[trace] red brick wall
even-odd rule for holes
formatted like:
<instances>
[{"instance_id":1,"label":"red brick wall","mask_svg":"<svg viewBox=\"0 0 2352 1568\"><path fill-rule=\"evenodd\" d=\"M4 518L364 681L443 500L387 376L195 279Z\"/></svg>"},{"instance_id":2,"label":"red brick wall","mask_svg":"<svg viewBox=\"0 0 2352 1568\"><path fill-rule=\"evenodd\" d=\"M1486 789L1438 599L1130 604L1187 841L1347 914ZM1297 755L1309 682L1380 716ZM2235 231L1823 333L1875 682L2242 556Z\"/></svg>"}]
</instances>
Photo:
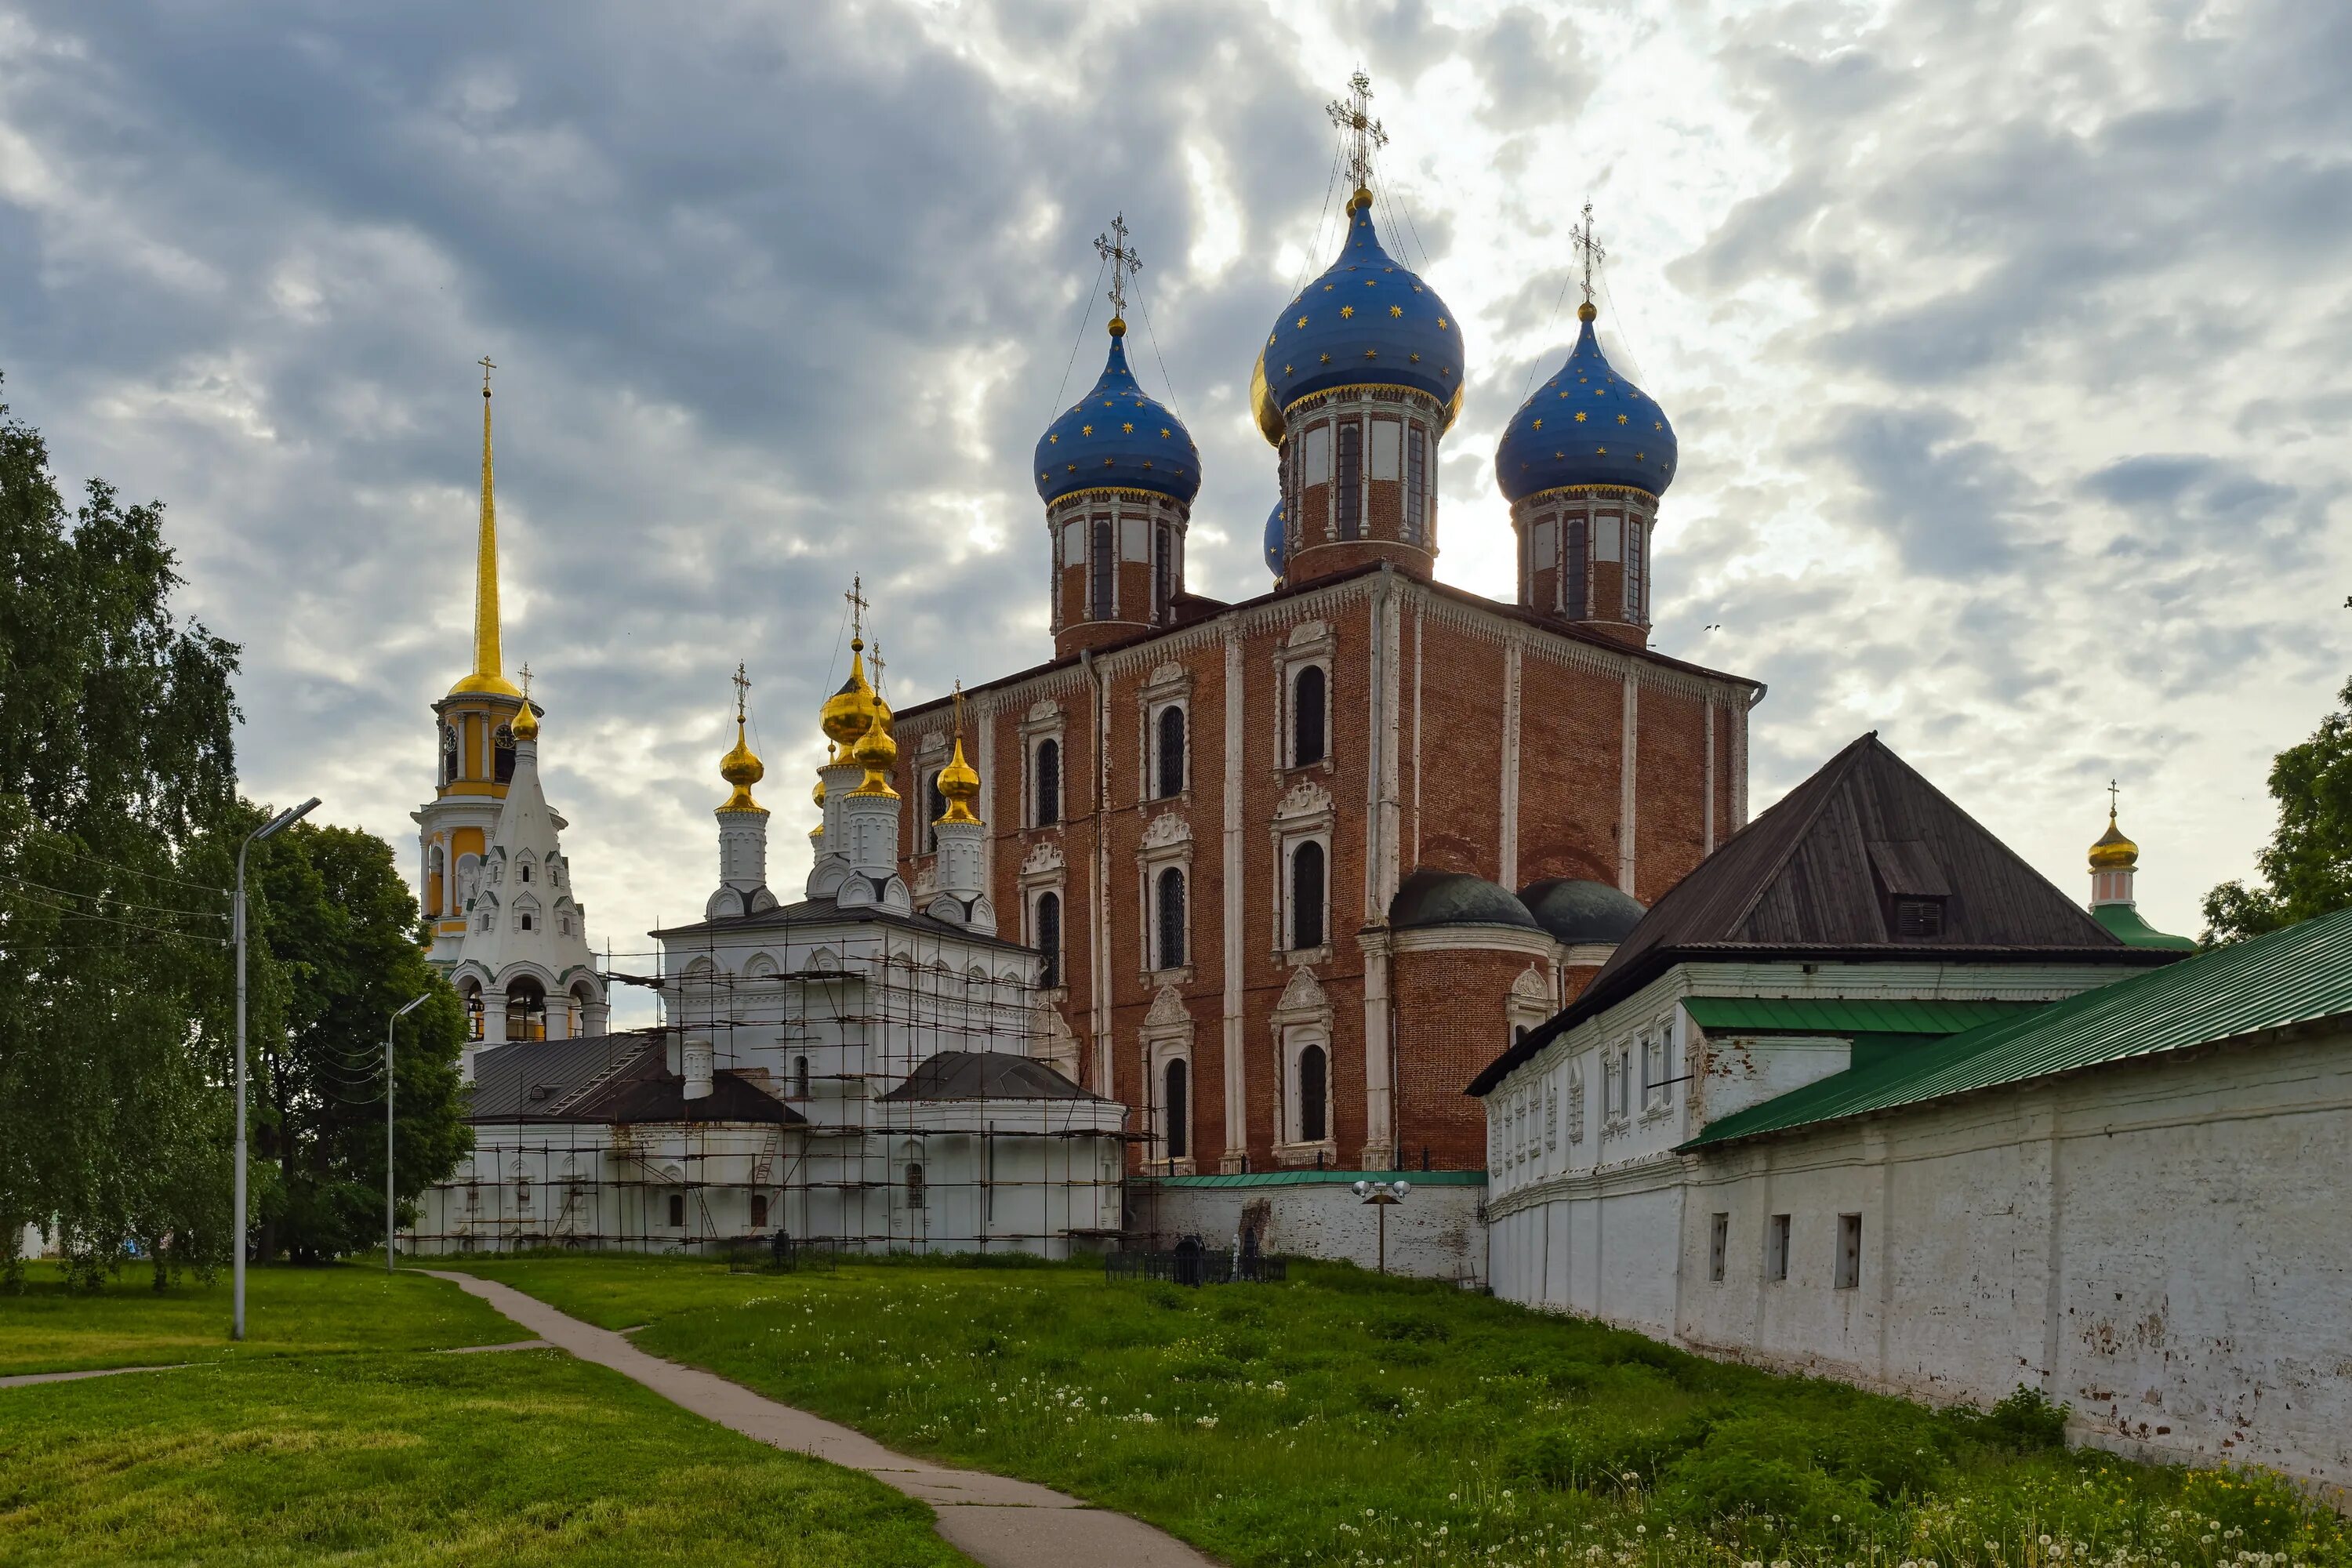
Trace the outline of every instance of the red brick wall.
<instances>
[{"instance_id":1,"label":"red brick wall","mask_svg":"<svg viewBox=\"0 0 2352 1568\"><path fill-rule=\"evenodd\" d=\"M1705 858L1706 717L1699 699L1650 685L1640 691L1636 741L1635 895L1645 906L1652 903Z\"/></svg>"},{"instance_id":2,"label":"red brick wall","mask_svg":"<svg viewBox=\"0 0 2352 1568\"><path fill-rule=\"evenodd\" d=\"M1420 661L1421 710L1427 731L1423 742L1418 826L1418 865L1494 879L1499 875L1501 780L1504 739L1506 651L1501 643L1431 616L1423 622L1427 643ZM1412 701L1413 671L1408 663L1402 687L1407 705ZM1404 840L1410 858L1416 838L1409 826Z\"/></svg>"},{"instance_id":3,"label":"red brick wall","mask_svg":"<svg viewBox=\"0 0 2352 1568\"><path fill-rule=\"evenodd\" d=\"M1518 887L1549 877L1580 878L1614 885L1618 879L1618 841L1622 784L1623 696L1621 678L1547 658L1531 650L1522 663L1518 811Z\"/></svg>"},{"instance_id":4,"label":"red brick wall","mask_svg":"<svg viewBox=\"0 0 2352 1568\"><path fill-rule=\"evenodd\" d=\"M1392 981L1396 1003L1399 1123L1402 1163L1418 1168L1424 1146L1434 1169L1477 1169L1485 1166L1486 1122L1483 1104L1462 1092L1473 1078L1511 1043L1507 1000L1513 982L1535 962L1525 952L1452 950L1396 953Z\"/></svg>"}]
</instances>

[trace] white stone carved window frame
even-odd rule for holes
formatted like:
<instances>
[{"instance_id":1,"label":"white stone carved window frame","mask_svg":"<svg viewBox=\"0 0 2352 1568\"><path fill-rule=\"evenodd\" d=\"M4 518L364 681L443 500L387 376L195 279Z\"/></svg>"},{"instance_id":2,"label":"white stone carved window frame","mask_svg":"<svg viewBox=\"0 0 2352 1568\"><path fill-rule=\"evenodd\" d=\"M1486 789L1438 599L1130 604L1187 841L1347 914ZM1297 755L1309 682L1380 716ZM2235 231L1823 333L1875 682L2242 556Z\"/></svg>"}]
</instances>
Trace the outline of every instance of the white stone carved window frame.
<instances>
[{"instance_id":1,"label":"white stone carved window frame","mask_svg":"<svg viewBox=\"0 0 2352 1568\"><path fill-rule=\"evenodd\" d=\"M1302 779L1281 797L1269 827L1277 875L1271 911L1270 952L1276 964L1297 968L1329 962L1335 951L1331 891L1334 868L1333 845L1337 816L1336 804L1329 792L1315 780ZM1319 844L1323 857L1323 941L1314 949L1293 949L1289 943L1294 926L1292 868L1297 848L1307 843Z\"/></svg>"},{"instance_id":2,"label":"white stone carved window frame","mask_svg":"<svg viewBox=\"0 0 2352 1568\"><path fill-rule=\"evenodd\" d=\"M1337 695L1335 677L1338 635L1331 623L1315 618L1296 625L1271 658L1276 674L1276 700L1273 737L1276 773L1330 773L1336 771L1337 736ZM1320 668L1324 680L1324 755L1317 761L1294 767L1296 712L1295 682L1299 671L1309 665Z\"/></svg>"},{"instance_id":3,"label":"white stone carved window frame","mask_svg":"<svg viewBox=\"0 0 2352 1568\"><path fill-rule=\"evenodd\" d=\"M1021 795L1021 820L1028 830L1058 830L1068 816L1070 773L1066 719L1058 704L1049 698L1032 703L1019 728L1022 761ZM1051 822L1039 820L1035 787L1036 755L1039 745L1047 740L1055 743L1057 760L1056 814Z\"/></svg>"},{"instance_id":4,"label":"white stone carved window frame","mask_svg":"<svg viewBox=\"0 0 2352 1568\"><path fill-rule=\"evenodd\" d=\"M1319 1153L1329 1167L1338 1164L1336 1059L1333 1004L1310 969L1297 970L1270 1017L1280 1075L1277 1085L1279 1121L1273 1153L1277 1163L1287 1166L1312 1165ZM1302 1137L1302 1105L1299 1100L1299 1059L1308 1047L1319 1047L1324 1054L1324 1137L1310 1141Z\"/></svg>"},{"instance_id":5,"label":"white stone carved window frame","mask_svg":"<svg viewBox=\"0 0 2352 1568\"><path fill-rule=\"evenodd\" d=\"M1165 985L1157 994L1140 1031L1141 1054L1146 1073L1146 1100L1151 1110L1147 1150L1155 1174L1190 1175L1198 1171L1198 1074L1193 1059L1195 1031L1181 994L1174 985ZM1187 1109L1187 1154L1172 1161L1168 1153L1164 1082L1169 1063L1181 1060L1186 1068Z\"/></svg>"},{"instance_id":6,"label":"white stone carved window frame","mask_svg":"<svg viewBox=\"0 0 2352 1568\"><path fill-rule=\"evenodd\" d=\"M938 776L949 761L948 737L944 729L932 729L911 743L910 775L913 786L910 816L912 820L910 859L929 863L937 855L931 798ZM928 884L931 879L919 873L918 884ZM927 885L918 885L918 894L930 890Z\"/></svg>"},{"instance_id":7,"label":"white stone carved window frame","mask_svg":"<svg viewBox=\"0 0 2352 1568\"><path fill-rule=\"evenodd\" d=\"M512 909L511 928L518 932L528 931L536 932L544 929L541 921L541 908L535 895L526 892L518 895Z\"/></svg>"},{"instance_id":8,"label":"white stone carved window frame","mask_svg":"<svg viewBox=\"0 0 2352 1568\"><path fill-rule=\"evenodd\" d=\"M1560 1133L1560 1102L1559 1085L1556 1077L1548 1081L1546 1094L1546 1126L1545 1147L1548 1152L1555 1152L1559 1148Z\"/></svg>"},{"instance_id":9,"label":"white stone carved window frame","mask_svg":"<svg viewBox=\"0 0 2352 1568\"><path fill-rule=\"evenodd\" d=\"M1194 678L1190 668L1171 663L1159 665L1137 691L1141 731L1139 748L1139 803L1148 806L1155 804L1180 805L1189 803L1192 791L1193 768L1197 745L1191 710ZM1177 793L1170 796L1159 794L1161 714L1171 706L1183 713L1183 752Z\"/></svg>"},{"instance_id":10,"label":"white stone carved window frame","mask_svg":"<svg viewBox=\"0 0 2352 1568\"><path fill-rule=\"evenodd\" d=\"M1061 848L1054 843L1046 840L1032 847L1018 870L1017 880L1023 913L1023 942L1033 949L1039 949L1038 902L1043 896L1050 893L1057 900L1059 911L1059 985L1039 988L1039 999L1051 1003L1066 1002L1070 970L1071 914L1066 889L1066 863Z\"/></svg>"},{"instance_id":11,"label":"white stone carved window frame","mask_svg":"<svg viewBox=\"0 0 2352 1568\"><path fill-rule=\"evenodd\" d=\"M1142 950L1139 955L1139 973L1145 985L1190 984L1195 973L1193 933L1198 902L1193 873L1193 840L1189 822L1176 802L1148 822L1137 855L1141 916ZM1181 868L1184 885L1182 952L1184 962L1174 969L1160 969L1159 881L1162 872L1171 868Z\"/></svg>"}]
</instances>

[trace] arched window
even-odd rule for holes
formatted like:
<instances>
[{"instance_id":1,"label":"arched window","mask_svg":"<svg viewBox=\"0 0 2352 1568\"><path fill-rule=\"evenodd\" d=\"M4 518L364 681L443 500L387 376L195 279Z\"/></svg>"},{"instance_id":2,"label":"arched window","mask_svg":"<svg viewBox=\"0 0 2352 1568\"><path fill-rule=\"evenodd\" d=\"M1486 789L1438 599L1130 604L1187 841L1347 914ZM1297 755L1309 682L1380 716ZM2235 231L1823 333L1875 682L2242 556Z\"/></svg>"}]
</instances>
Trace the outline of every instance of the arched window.
<instances>
[{"instance_id":1,"label":"arched window","mask_svg":"<svg viewBox=\"0 0 2352 1568\"><path fill-rule=\"evenodd\" d=\"M1173 798L1183 792L1185 773L1186 717L1183 708L1172 703L1160 710L1157 722L1158 735L1157 798Z\"/></svg>"},{"instance_id":2,"label":"arched window","mask_svg":"<svg viewBox=\"0 0 2352 1568\"><path fill-rule=\"evenodd\" d=\"M1296 846L1292 853L1290 887L1291 949L1308 950L1322 947L1324 941L1325 857L1321 843L1309 839Z\"/></svg>"},{"instance_id":3,"label":"arched window","mask_svg":"<svg viewBox=\"0 0 2352 1568\"><path fill-rule=\"evenodd\" d=\"M534 869L533 862L527 856L518 863L518 881L528 884L533 880Z\"/></svg>"},{"instance_id":4,"label":"arched window","mask_svg":"<svg viewBox=\"0 0 2352 1568\"><path fill-rule=\"evenodd\" d=\"M431 847L427 859L427 878L426 902L428 913L436 916L446 911L446 855L442 847L436 844Z\"/></svg>"},{"instance_id":5,"label":"arched window","mask_svg":"<svg viewBox=\"0 0 2352 1568\"><path fill-rule=\"evenodd\" d=\"M486 1011L483 994L478 987L467 990L462 995L467 1016L467 1039L478 1041L485 1037L485 1026Z\"/></svg>"},{"instance_id":6,"label":"arched window","mask_svg":"<svg viewBox=\"0 0 2352 1568\"><path fill-rule=\"evenodd\" d=\"M795 1097L804 1099L810 1094L810 1069L808 1058L804 1054L794 1057L792 1078L793 1092Z\"/></svg>"},{"instance_id":7,"label":"arched window","mask_svg":"<svg viewBox=\"0 0 2352 1568\"><path fill-rule=\"evenodd\" d=\"M546 998L543 987L534 979L523 975L511 981L507 987L506 1012L506 1037L509 1040L540 1040L545 1037Z\"/></svg>"},{"instance_id":8,"label":"arched window","mask_svg":"<svg viewBox=\"0 0 2352 1568\"><path fill-rule=\"evenodd\" d=\"M510 728L501 725L494 735L494 781L502 784L511 783L515 762L515 742Z\"/></svg>"},{"instance_id":9,"label":"arched window","mask_svg":"<svg viewBox=\"0 0 2352 1568\"><path fill-rule=\"evenodd\" d=\"M445 784L455 782L459 775L459 737L457 728L454 724L445 727L442 731L441 758L441 783Z\"/></svg>"},{"instance_id":10,"label":"arched window","mask_svg":"<svg viewBox=\"0 0 2352 1568\"><path fill-rule=\"evenodd\" d=\"M1091 532L1090 574L1091 578L1091 614L1096 619L1108 619L1114 614L1115 559L1112 524L1107 518L1094 521Z\"/></svg>"},{"instance_id":11,"label":"arched window","mask_svg":"<svg viewBox=\"0 0 2352 1568\"><path fill-rule=\"evenodd\" d=\"M924 1168L920 1163L909 1163L906 1168L906 1205L910 1210L924 1209L926 1197Z\"/></svg>"},{"instance_id":12,"label":"arched window","mask_svg":"<svg viewBox=\"0 0 2352 1568\"><path fill-rule=\"evenodd\" d=\"M519 931L530 931L535 929L533 911L528 909L518 910Z\"/></svg>"},{"instance_id":13,"label":"arched window","mask_svg":"<svg viewBox=\"0 0 2352 1568\"><path fill-rule=\"evenodd\" d=\"M1047 739L1038 742L1034 753L1032 795L1034 826L1042 827L1056 825L1061 819L1061 775L1059 745L1055 740Z\"/></svg>"},{"instance_id":14,"label":"arched window","mask_svg":"<svg viewBox=\"0 0 2352 1568\"><path fill-rule=\"evenodd\" d=\"M1638 624L1643 618L1643 609L1645 598L1643 588L1645 528L1640 515L1629 513L1625 521L1624 581L1625 619Z\"/></svg>"},{"instance_id":15,"label":"arched window","mask_svg":"<svg viewBox=\"0 0 2352 1568\"><path fill-rule=\"evenodd\" d=\"M940 772L934 769L928 776L926 783L926 796L928 808L925 818L924 830L926 852L936 853L939 846L936 829L937 821L946 814L947 803L939 784Z\"/></svg>"},{"instance_id":16,"label":"arched window","mask_svg":"<svg viewBox=\"0 0 2352 1568\"><path fill-rule=\"evenodd\" d=\"M1326 754L1327 684L1324 669L1318 665L1307 665L1299 669L1293 682L1293 766L1302 766L1322 761Z\"/></svg>"},{"instance_id":17,"label":"arched window","mask_svg":"<svg viewBox=\"0 0 2352 1568\"><path fill-rule=\"evenodd\" d=\"M1058 893L1047 891L1039 894L1035 903L1034 942L1041 955L1039 985L1051 990L1062 984L1062 938L1061 900Z\"/></svg>"},{"instance_id":18,"label":"arched window","mask_svg":"<svg viewBox=\"0 0 2352 1568\"><path fill-rule=\"evenodd\" d=\"M1165 1144L1167 1158L1172 1161L1183 1159L1189 1156L1189 1086L1187 1063L1179 1058L1167 1063L1164 1075Z\"/></svg>"},{"instance_id":19,"label":"arched window","mask_svg":"<svg viewBox=\"0 0 2352 1568\"><path fill-rule=\"evenodd\" d=\"M1183 871L1171 866L1160 872L1157 884L1157 969L1169 970L1181 967L1185 961L1185 933L1184 930L1186 890Z\"/></svg>"},{"instance_id":20,"label":"arched window","mask_svg":"<svg viewBox=\"0 0 2352 1568\"><path fill-rule=\"evenodd\" d=\"M1337 433L1337 532L1341 540L1354 540L1361 535L1361 498L1362 492L1361 424L1351 419L1339 423Z\"/></svg>"},{"instance_id":21,"label":"arched window","mask_svg":"<svg viewBox=\"0 0 2352 1568\"><path fill-rule=\"evenodd\" d=\"M767 1194L756 1193L751 1197L751 1224L754 1231L766 1228L769 1222L769 1199Z\"/></svg>"},{"instance_id":22,"label":"arched window","mask_svg":"<svg viewBox=\"0 0 2352 1568\"><path fill-rule=\"evenodd\" d=\"M1297 1059L1298 1136L1301 1142L1319 1142L1327 1138L1328 1063L1324 1048L1318 1045L1310 1045L1302 1049Z\"/></svg>"}]
</instances>

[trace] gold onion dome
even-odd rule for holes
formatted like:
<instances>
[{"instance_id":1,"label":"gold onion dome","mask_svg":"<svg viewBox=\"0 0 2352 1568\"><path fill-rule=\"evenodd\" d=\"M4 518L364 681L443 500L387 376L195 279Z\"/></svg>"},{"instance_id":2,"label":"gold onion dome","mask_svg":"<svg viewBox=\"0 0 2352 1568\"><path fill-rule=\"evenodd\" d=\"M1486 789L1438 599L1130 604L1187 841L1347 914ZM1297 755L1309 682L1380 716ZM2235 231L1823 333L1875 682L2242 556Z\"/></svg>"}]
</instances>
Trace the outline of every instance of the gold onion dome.
<instances>
[{"instance_id":1,"label":"gold onion dome","mask_svg":"<svg viewBox=\"0 0 2352 1568\"><path fill-rule=\"evenodd\" d=\"M877 698L866 677L862 662L863 638L852 638L853 665L848 679L821 709L821 727L829 739L838 747L852 747L874 724Z\"/></svg>"},{"instance_id":2,"label":"gold onion dome","mask_svg":"<svg viewBox=\"0 0 2352 1568\"><path fill-rule=\"evenodd\" d=\"M540 731L539 720L530 702L526 697L510 724L510 732L516 741L535 741Z\"/></svg>"},{"instance_id":3,"label":"gold onion dome","mask_svg":"<svg viewBox=\"0 0 2352 1568\"><path fill-rule=\"evenodd\" d=\"M2089 849L2089 867L2095 871L2134 869L2138 853L2137 845L2120 831L2115 813L2111 808L2110 822L2105 831Z\"/></svg>"},{"instance_id":4,"label":"gold onion dome","mask_svg":"<svg viewBox=\"0 0 2352 1568\"><path fill-rule=\"evenodd\" d=\"M719 770L721 778L732 786L732 793L720 809L727 811L761 811L751 794L751 787L764 777L764 764L748 744L744 721L739 717L737 743L722 759Z\"/></svg>"},{"instance_id":5,"label":"gold onion dome","mask_svg":"<svg viewBox=\"0 0 2352 1568\"><path fill-rule=\"evenodd\" d=\"M948 804L939 821L961 823L979 821L970 804L977 798L981 789L980 776L965 757L961 733L956 736L951 759L937 776L936 788Z\"/></svg>"},{"instance_id":6,"label":"gold onion dome","mask_svg":"<svg viewBox=\"0 0 2352 1568\"><path fill-rule=\"evenodd\" d=\"M866 776L853 794L862 795L887 795L895 796L897 793L890 784L888 775L895 763L898 749L886 722L877 721L869 724L850 752L851 759L865 770Z\"/></svg>"}]
</instances>

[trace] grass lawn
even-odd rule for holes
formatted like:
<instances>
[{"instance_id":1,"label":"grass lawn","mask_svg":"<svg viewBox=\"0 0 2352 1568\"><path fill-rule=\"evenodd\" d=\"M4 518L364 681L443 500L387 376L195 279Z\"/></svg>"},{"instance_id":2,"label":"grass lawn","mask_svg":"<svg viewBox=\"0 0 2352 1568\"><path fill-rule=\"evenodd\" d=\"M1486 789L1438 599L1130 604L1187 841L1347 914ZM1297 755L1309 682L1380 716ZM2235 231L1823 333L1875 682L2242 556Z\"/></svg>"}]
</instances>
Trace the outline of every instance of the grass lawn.
<instances>
[{"instance_id":1,"label":"grass lawn","mask_svg":"<svg viewBox=\"0 0 2352 1568\"><path fill-rule=\"evenodd\" d=\"M2305 1505L2285 1486L2221 1472L2146 1467L2051 1446L2049 1413L2021 1405L1990 1420L1695 1358L1633 1334L1343 1267L1296 1267L1290 1286L1196 1289L1104 1280L1098 1268L858 1262L830 1275L736 1276L701 1260L604 1257L471 1260L460 1264L609 1328L650 1323L635 1342L863 1429L896 1447L1047 1483L1150 1520L1238 1564L1570 1563L1586 1568L1952 1563L1985 1568L2246 1568L2352 1564L2344 1521Z\"/></svg>"},{"instance_id":2,"label":"grass lawn","mask_svg":"<svg viewBox=\"0 0 2352 1568\"><path fill-rule=\"evenodd\" d=\"M143 1268L133 1266L93 1293L70 1290L54 1262L32 1261L23 1294L0 1294L0 1374L207 1361L232 1357L430 1348L502 1342L530 1337L485 1305L447 1285L411 1273L391 1274L356 1263L318 1268L277 1266L250 1268L247 1281L247 1338L241 1345L229 1340L233 1290L226 1272L208 1285L187 1279L160 1293Z\"/></svg>"},{"instance_id":3,"label":"grass lawn","mask_svg":"<svg viewBox=\"0 0 2352 1568\"><path fill-rule=\"evenodd\" d=\"M617 1374L546 1351L442 1356L426 1347L508 1342L526 1333L450 1283L359 1267L254 1269L248 1284L249 1341L233 1351L226 1339L229 1284L152 1292L140 1276L92 1295L67 1293L52 1270L22 1297L0 1297L0 1372L197 1361L179 1370L0 1390L0 1564L189 1563L899 1564L932 1568L968 1562L935 1537L929 1510L861 1475L769 1448L684 1412Z\"/></svg>"},{"instance_id":4,"label":"grass lawn","mask_svg":"<svg viewBox=\"0 0 2352 1568\"><path fill-rule=\"evenodd\" d=\"M967 1562L933 1534L930 1510L858 1474L768 1448L688 1414L616 1374L550 1351L445 1356L415 1352L236 1361L173 1371L0 1391L0 1564L69 1565L135 1563L408 1564L887 1564L925 1568Z\"/></svg>"}]
</instances>

